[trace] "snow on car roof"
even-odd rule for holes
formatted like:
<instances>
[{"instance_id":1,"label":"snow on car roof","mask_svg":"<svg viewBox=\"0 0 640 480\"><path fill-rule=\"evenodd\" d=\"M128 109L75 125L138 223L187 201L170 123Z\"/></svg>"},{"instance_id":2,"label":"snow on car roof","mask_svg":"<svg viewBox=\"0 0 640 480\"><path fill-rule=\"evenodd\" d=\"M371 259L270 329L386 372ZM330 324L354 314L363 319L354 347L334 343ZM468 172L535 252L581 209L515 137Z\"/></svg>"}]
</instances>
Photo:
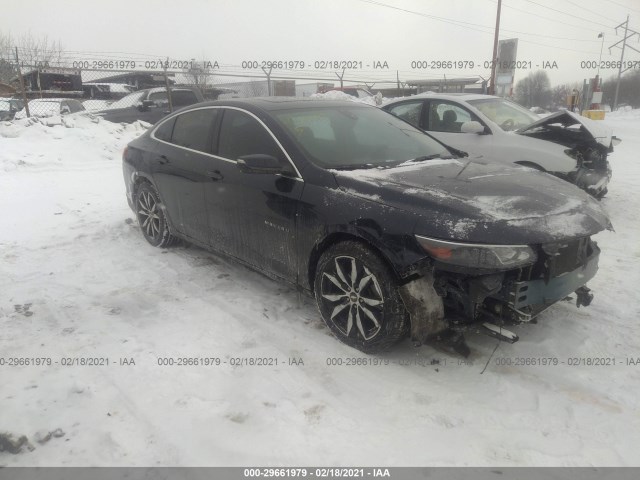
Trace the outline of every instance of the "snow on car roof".
<instances>
[{"instance_id":1,"label":"snow on car roof","mask_svg":"<svg viewBox=\"0 0 640 480\"><path fill-rule=\"evenodd\" d=\"M445 93L425 92L414 96L417 97L431 97L445 99L458 100L462 100L464 101L481 99L502 98L497 96L481 94L473 93Z\"/></svg>"}]
</instances>

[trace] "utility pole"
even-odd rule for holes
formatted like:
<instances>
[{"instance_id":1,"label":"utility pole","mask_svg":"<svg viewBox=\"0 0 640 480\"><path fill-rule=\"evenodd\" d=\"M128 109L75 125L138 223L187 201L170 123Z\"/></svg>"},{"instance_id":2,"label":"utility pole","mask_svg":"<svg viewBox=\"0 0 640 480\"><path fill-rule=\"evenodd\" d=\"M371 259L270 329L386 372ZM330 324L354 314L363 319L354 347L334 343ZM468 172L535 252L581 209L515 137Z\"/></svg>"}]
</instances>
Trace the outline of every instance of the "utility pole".
<instances>
[{"instance_id":1,"label":"utility pole","mask_svg":"<svg viewBox=\"0 0 640 480\"><path fill-rule=\"evenodd\" d=\"M168 56L164 66L164 72L165 86L167 94L169 110L171 112L173 112L173 107L171 90L169 84L168 76L167 75L167 71L169 63L169 58Z\"/></svg>"},{"instance_id":2,"label":"utility pole","mask_svg":"<svg viewBox=\"0 0 640 480\"><path fill-rule=\"evenodd\" d=\"M623 70L625 48L627 47L639 53L639 50L627 44L627 40L631 38L635 35L640 35L637 31L628 28L629 18L628 14L626 21L615 27L616 33L618 28L624 27L624 34L623 39L617 42L609 47L609 52L611 52L611 48L617 47L622 42L620 62L613 105L612 109L614 112L617 106L619 90L621 79L621 74L632 67L628 67Z\"/></svg>"},{"instance_id":3,"label":"utility pole","mask_svg":"<svg viewBox=\"0 0 640 480\"><path fill-rule=\"evenodd\" d=\"M15 47L15 57L17 70L20 83L21 87L24 106L26 113L27 117L30 117L30 111L26 94L24 79L22 75L21 70L20 63L18 55L18 49L19 48Z\"/></svg>"},{"instance_id":4,"label":"utility pole","mask_svg":"<svg viewBox=\"0 0 640 480\"><path fill-rule=\"evenodd\" d=\"M495 80L496 68L498 52L497 53L498 48L499 28L500 22L501 4L501 0L498 0L497 13L495 31L494 36L494 40L492 62L490 85L489 93L492 95L495 95Z\"/></svg>"}]
</instances>

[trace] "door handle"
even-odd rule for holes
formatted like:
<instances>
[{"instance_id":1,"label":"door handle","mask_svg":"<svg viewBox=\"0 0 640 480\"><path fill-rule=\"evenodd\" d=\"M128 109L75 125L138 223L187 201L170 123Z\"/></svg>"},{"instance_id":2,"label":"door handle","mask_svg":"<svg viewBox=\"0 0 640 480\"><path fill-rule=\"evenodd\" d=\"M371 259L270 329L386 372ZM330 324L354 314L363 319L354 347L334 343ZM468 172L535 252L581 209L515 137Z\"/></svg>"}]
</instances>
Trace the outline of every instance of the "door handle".
<instances>
[{"instance_id":1,"label":"door handle","mask_svg":"<svg viewBox=\"0 0 640 480\"><path fill-rule=\"evenodd\" d=\"M216 171L207 171L207 176L213 180L214 181L218 181L223 179L224 177L220 171L218 170L214 170Z\"/></svg>"},{"instance_id":2,"label":"door handle","mask_svg":"<svg viewBox=\"0 0 640 480\"><path fill-rule=\"evenodd\" d=\"M160 155L160 159L159 162L162 166L163 165L171 163L169 158L168 157L164 155Z\"/></svg>"}]
</instances>

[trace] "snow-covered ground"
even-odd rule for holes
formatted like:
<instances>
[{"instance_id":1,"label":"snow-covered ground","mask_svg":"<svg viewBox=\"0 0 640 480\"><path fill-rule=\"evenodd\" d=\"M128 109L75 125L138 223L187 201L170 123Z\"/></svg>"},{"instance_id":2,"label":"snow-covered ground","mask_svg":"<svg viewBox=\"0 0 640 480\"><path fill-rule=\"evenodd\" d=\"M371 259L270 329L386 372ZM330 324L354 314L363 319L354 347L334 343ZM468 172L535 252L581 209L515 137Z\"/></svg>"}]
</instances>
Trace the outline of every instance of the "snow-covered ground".
<instances>
[{"instance_id":1,"label":"snow-covered ground","mask_svg":"<svg viewBox=\"0 0 640 480\"><path fill-rule=\"evenodd\" d=\"M497 341L478 336L468 338L473 352L468 364L428 347L414 349L407 340L385 356L368 357L337 342L322 323L312 300L260 275L198 248L155 249L146 243L125 200L120 158L123 147L143 131L144 125L123 126L68 117L63 125L0 124L0 364L0 431L27 437L35 449L15 454L0 451L0 466L355 465L473 465L618 466L640 465L637 447L640 443L640 339L638 289L640 282L640 110L608 114L606 122L623 141L610 157L615 175L604 203L616 229L596 236L602 250L599 273L590 285L596 296L591 308L578 308L564 301L543 314L538 324L514 328L522 340L513 345L501 344L484 370ZM163 358L212 359L209 366L162 366ZM108 359L108 366L62 365L83 358ZM243 365L250 358L276 359L278 365L260 366ZM591 359L615 358L615 365L584 365ZM376 359L379 365L346 365L365 358ZM559 365L518 365L556 358ZM9 366L13 359L28 359L29 365Z\"/></svg>"}]
</instances>

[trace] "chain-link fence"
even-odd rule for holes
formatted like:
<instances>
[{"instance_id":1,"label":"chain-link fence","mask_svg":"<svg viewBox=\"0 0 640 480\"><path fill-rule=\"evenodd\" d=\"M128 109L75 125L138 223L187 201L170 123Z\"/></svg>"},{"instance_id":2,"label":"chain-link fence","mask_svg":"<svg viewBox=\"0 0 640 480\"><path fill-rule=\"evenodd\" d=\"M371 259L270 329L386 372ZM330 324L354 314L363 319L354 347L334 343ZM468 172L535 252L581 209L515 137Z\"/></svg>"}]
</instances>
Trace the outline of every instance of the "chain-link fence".
<instances>
[{"instance_id":1,"label":"chain-link fence","mask_svg":"<svg viewBox=\"0 0 640 480\"><path fill-rule=\"evenodd\" d=\"M362 62L317 61L310 64L300 61L245 61L238 65L221 65L217 62L188 60L160 59L151 56L118 58L113 54L89 54L85 52L76 56L71 52L33 55L25 49L5 48L0 54L0 120L22 119L28 117L57 117L80 111L91 111L109 120L120 122L145 121L153 123L177 108L207 100L264 96L280 96L303 97L336 89L357 97L367 97L378 92L385 97L405 96L419 91L419 87L401 81L397 71L368 71ZM443 79L451 85L455 78Z\"/></svg>"}]
</instances>

